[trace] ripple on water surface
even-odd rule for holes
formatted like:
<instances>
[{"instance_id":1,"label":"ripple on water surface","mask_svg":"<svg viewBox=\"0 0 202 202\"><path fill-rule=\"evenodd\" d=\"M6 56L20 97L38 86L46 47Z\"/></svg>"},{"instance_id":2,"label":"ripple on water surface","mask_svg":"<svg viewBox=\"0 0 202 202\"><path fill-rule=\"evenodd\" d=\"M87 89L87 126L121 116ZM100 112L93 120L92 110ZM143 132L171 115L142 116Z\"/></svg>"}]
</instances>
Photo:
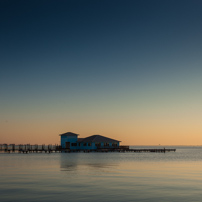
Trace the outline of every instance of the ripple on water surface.
<instances>
[{"instance_id":1,"label":"ripple on water surface","mask_svg":"<svg viewBox=\"0 0 202 202\"><path fill-rule=\"evenodd\" d=\"M2 202L11 201L59 201L57 200L65 201L105 201L164 201L201 201L202 193L202 147L179 147L176 152L165 153L80 153L24 154L0 154L0 171L1 175L0 194Z\"/></svg>"}]
</instances>

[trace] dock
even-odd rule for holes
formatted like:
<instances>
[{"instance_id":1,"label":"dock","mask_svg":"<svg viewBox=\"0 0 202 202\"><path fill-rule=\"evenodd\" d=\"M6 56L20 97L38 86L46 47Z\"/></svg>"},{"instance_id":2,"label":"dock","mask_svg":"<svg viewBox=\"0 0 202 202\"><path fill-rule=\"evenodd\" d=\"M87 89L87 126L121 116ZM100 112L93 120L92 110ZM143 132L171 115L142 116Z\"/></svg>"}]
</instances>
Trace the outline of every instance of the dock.
<instances>
[{"instance_id":1,"label":"dock","mask_svg":"<svg viewBox=\"0 0 202 202\"><path fill-rule=\"evenodd\" d=\"M39 153L46 152L44 153L60 152L60 146L56 145L44 145L46 144L39 145L37 144L33 145L27 144L23 144L17 145L13 144L7 145L9 144L0 144L0 152L4 152L9 153L13 152L14 154L15 152L22 153Z\"/></svg>"},{"instance_id":2,"label":"dock","mask_svg":"<svg viewBox=\"0 0 202 202\"><path fill-rule=\"evenodd\" d=\"M159 153L174 152L177 150L175 149L165 149L167 148L159 149L160 148L152 149L149 148L145 149L130 149L129 146L121 146L114 148L106 147L102 147L98 148L95 150L79 150L77 149L71 150L67 148L63 148L59 145L48 145L42 144L44 145L40 145L34 144L36 145L24 144L17 145L13 144L0 144L0 152L7 153L17 153L15 152L22 153L53 153L62 152L66 153L77 152L82 152L86 153L93 152L128 152L143 153L144 152L149 153L147 152Z\"/></svg>"}]
</instances>

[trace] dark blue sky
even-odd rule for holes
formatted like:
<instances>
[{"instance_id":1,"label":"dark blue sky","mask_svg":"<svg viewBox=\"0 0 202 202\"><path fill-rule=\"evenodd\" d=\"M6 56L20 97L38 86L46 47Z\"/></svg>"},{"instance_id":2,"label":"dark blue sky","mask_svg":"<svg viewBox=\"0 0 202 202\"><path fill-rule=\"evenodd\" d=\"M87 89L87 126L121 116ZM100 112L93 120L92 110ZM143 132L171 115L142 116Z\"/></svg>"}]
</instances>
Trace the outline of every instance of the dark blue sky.
<instances>
[{"instance_id":1,"label":"dark blue sky","mask_svg":"<svg viewBox=\"0 0 202 202\"><path fill-rule=\"evenodd\" d=\"M0 24L1 28L0 37L0 90L1 96L0 107L1 113L0 118L1 122L20 119L23 124L24 119L34 123L39 120L46 120L50 117L56 117L55 124L62 121L66 127L75 130L72 125L80 125L84 117L90 117L88 122L97 121L98 133L106 124L99 125L101 118L110 117L108 121L115 123L117 116L125 123L129 120L136 120L139 116L148 119L155 117L160 118L166 116L169 111L175 114L183 102L186 107L193 106L197 109L201 109L200 99L201 101L202 73L202 2L198 0L158 0L124 1L114 0L90 1L84 0L64 1L38 0L21 1L1 0L0 5ZM10 130L4 124L4 133L11 134ZM183 107L177 116L186 111ZM87 133L88 129L79 129ZM126 126L131 129L133 124ZM135 118L132 114L138 114Z\"/></svg>"}]
</instances>

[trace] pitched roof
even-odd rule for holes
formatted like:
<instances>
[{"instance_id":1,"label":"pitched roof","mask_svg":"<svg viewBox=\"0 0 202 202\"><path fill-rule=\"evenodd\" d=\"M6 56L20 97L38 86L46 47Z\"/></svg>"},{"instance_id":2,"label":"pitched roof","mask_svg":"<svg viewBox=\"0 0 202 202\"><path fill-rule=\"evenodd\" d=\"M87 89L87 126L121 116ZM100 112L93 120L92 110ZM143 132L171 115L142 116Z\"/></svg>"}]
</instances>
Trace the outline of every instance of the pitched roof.
<instances>
[{"instance_id":1,"label":"pitched roof","mask_svg":"<svg viewBox=\"0 0 202 202\"><path fill-rule=\"evenodd\" d=\"M80 134L76 134L71 132L67 132L59 135L62 136L78 136Z\"/></svg>"},{"instance_id":2,"label":"pitched roof","mask_svg":"<svg viewBox=\"0 0 202 202\"><path fill-rule=\"evenodd\" d=\"M81 141L85 138L77 138L77 142L83 142Z\"/></svg>"},{"instance_id":3,"label":"pitched roof","mask_svg":"<svg viewBox=\"0 0 202 202\"><path fill-rule=\"evenodd\" d=\"M98 143L102 142L107 143L116 142L120 142L120 141L113 139L109 138L99 135L94 135L84 138L83 139L81 142L94 142Z\"/></svg>"}]
</instances>

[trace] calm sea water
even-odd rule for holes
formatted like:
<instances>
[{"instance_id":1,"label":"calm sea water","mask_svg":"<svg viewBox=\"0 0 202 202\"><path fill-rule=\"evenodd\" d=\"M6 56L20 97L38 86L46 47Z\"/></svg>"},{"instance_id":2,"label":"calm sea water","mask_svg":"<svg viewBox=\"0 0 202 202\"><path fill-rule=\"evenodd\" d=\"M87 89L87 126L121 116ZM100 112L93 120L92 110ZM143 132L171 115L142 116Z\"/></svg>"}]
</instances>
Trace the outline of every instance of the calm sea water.
<instances>
[{"instance_id":1,"label":"calm sea water","mask_svg":"<svg viewBox=\"0 0 202 202\"><path fill-rule=\"evenodd\" d=\"M150 202L167 201L171 202L180 201L186 202L202 201L202 147L175 147L178 151L167 153L56 153L48 154L44 153L32 154L5 154L0 153L0 201L5 202L10 201L14 202L33 201L76 201L93 202L114 201L118 202L127 201L146 201Z\"/></svg>"}]
</instances>

